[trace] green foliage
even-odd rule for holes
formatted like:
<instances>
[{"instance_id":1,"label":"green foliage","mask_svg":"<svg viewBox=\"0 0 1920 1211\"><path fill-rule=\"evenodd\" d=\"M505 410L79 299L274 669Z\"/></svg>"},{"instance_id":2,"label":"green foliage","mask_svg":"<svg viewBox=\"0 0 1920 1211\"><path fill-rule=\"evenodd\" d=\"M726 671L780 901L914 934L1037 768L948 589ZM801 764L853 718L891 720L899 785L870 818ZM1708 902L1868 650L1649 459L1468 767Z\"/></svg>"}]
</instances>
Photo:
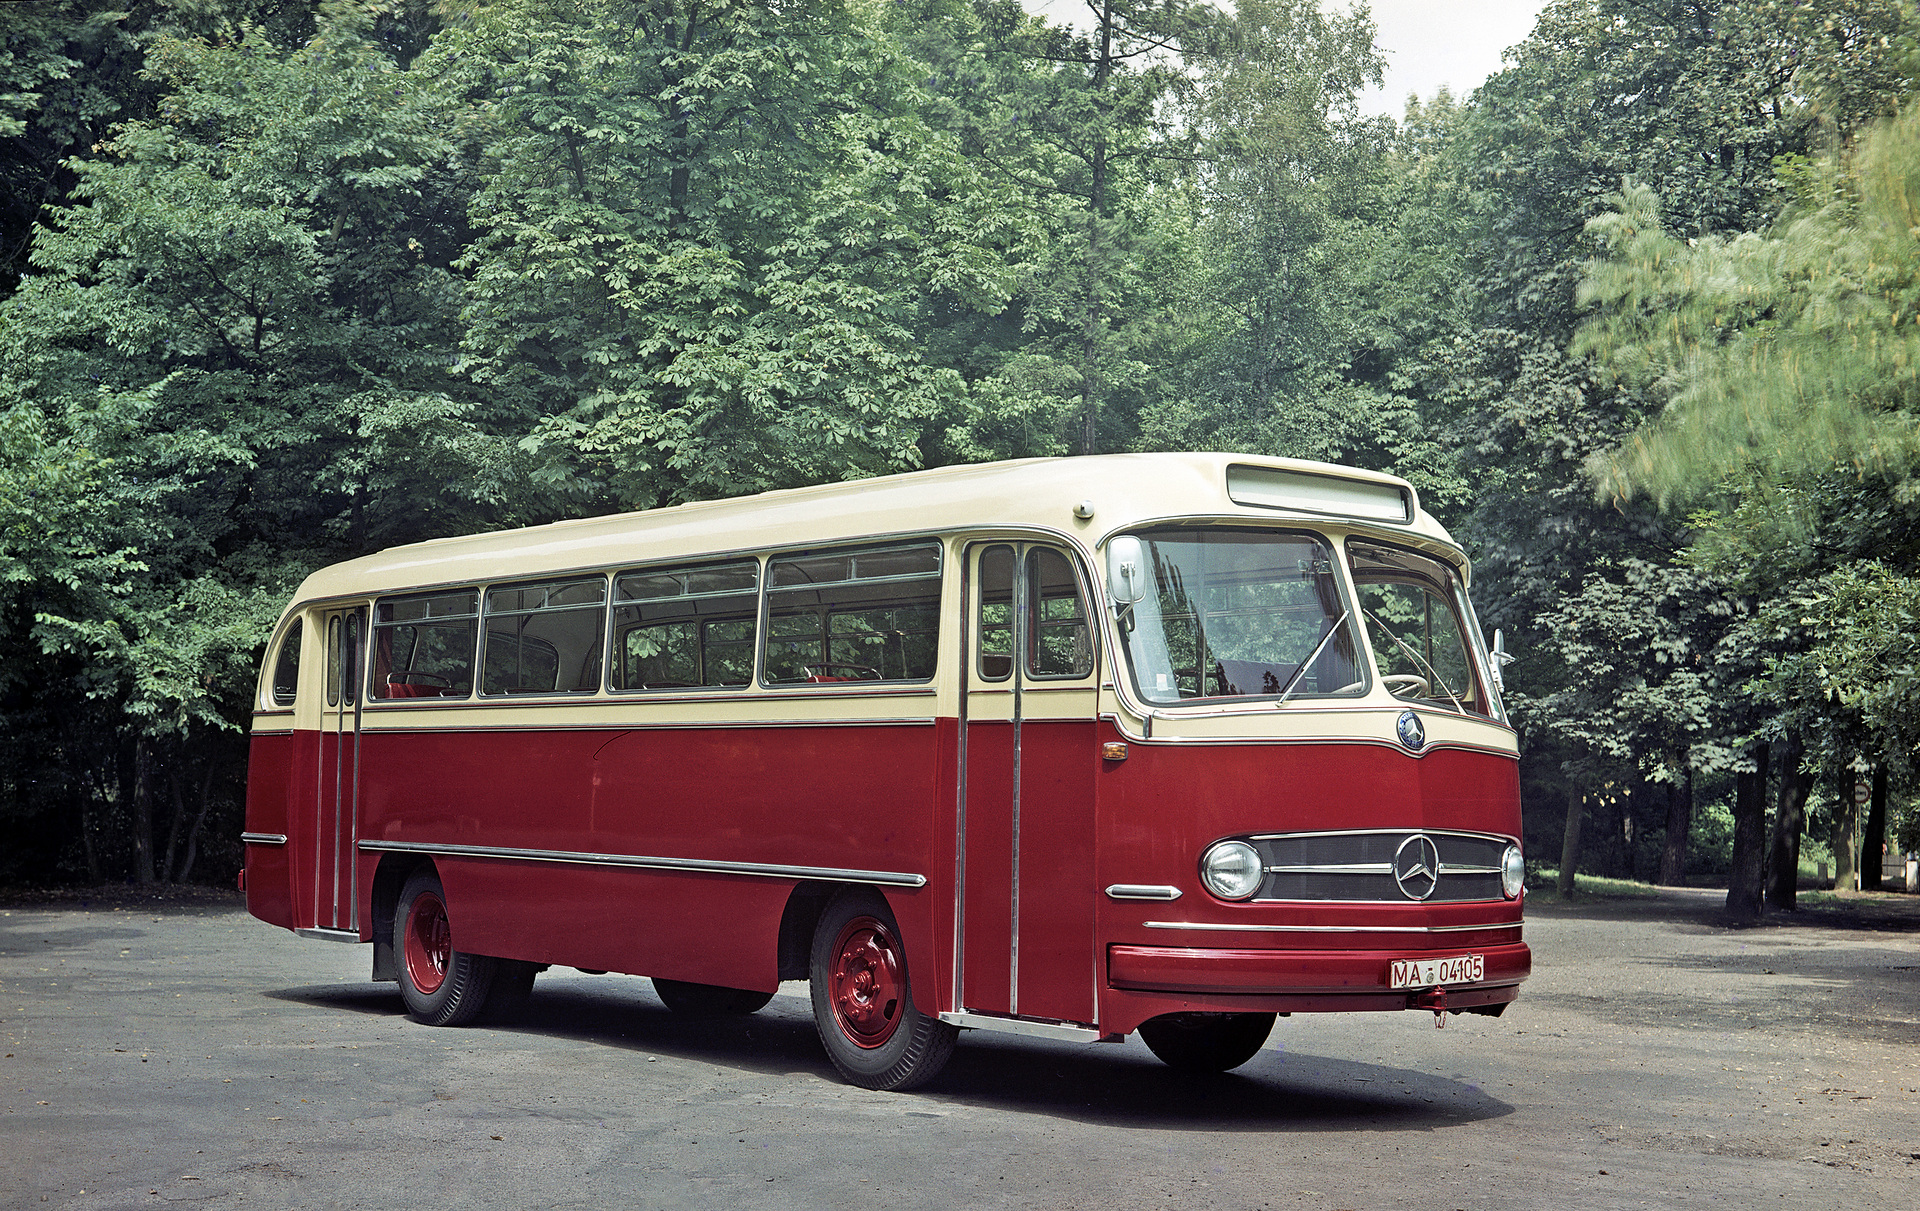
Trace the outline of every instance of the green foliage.
<instances>
[{"instance_id":1,"label":"green foliage","mask_svg":"<svg viewBox=\"0 0 1920 1211\"><path fill-rule=\"evenodd\" d=\"M1583 332L1577 348L1603 355L1615 374L1647 385L1668 402L1658 419L1592 466L1603 490L1622 496L1645 490L1663 504L1682 503L1757 474L1765 480L1841 471L1891 477L1902 494L1920 456L1920 339L1912 319L1920 305L1920 256L1910 232L1920 218L1920 105L1867 132L1844 164L1818 165L1801 174L1799 197L1770 233L1683 243L1663 233L1652 191L1632 184L1618 198L1620 209L1591 223L1609 255L1595 263L1580 294L1602 312Z\"/></svg>"},{"instance_id":2,"label":"green foliage","mask_svg":"<svg viewBox=\"0 0 1920 1211\"><path fill-rule=\"evenodd\" d=\"M483 185L470 204L475 238L459 264L470 275L462 372L496 397L547 415L525 444L543 456L542 481L585 501L647 505L905 469L920 463L920 428L961 390L958 376L920 356L912 327L931 292L994 311L1009 288L994 245L1008 228L994 197L947 136L922 121L916 69L852 7L830 0L774 6L659 1L495 4L437 46L422 62L448 94L471 96L469 121L487 133Z\"/></svg>"}]
</instances>

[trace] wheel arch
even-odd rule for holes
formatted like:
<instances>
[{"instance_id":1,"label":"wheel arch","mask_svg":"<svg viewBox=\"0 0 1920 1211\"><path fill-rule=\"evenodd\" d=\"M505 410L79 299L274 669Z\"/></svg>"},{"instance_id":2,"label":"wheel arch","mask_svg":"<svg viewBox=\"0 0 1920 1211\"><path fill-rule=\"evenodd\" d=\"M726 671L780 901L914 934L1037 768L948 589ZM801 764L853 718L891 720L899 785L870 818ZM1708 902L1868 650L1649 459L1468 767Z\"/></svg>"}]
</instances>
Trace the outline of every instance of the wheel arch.
<instances>
[{"instance_id":1,"label":"wheel arch","mask_svg":"<svg viewBox=\"0 0 1920 1211\"><path fill-rule=\"evenodd\" d=\"M826 906L846 885L809 880L798 883L792 890L782 913L777 946L777 978L782 981L808 979L814 931Z\"/></svg>"},{"instance_id":2,"label":"wheel arch","mask_svg":"<svg viewBox=\"0 0 1920 1211\"><path fill-rule=\"evenodd\" d=\"M419 869L436 869L431 858L423 855L391 853L384 855L375 872L370 894L370 924L373 944L372 981L398 981L399 973L392 943L394 916L397 910L400 893L408 878Z\"/></svg>"}]
</instances>

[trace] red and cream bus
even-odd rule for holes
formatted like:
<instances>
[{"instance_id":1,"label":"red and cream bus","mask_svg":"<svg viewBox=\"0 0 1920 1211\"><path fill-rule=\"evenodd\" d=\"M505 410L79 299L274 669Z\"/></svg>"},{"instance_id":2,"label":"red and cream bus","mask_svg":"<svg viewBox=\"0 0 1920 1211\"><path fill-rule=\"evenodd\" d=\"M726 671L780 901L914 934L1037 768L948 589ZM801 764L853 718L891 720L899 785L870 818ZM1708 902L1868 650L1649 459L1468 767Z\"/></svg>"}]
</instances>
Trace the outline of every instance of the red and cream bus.
<instances>
[{"instance_id":1,"label":"red and cream bus","mask_svg":"<svg viewBox=\"0 0 1920 1211\"><path fill-rule=\"evenodd\" d=\"M521 1000L548 965L648 975L671 1010L697 1014L753 1012L786 980L807 979L825 1051L851 1082L907 1089L936 1074L963 1028L1102 1042L1135 1032L1174 1065L1219 1071L1251 1058L1280 1014L1411 1009L1499 1014L1527 975L1516 744L1467 595L1468 561L1402 479L1330 465L1225 454L1140 454L966 466L422 543L324 568L306 580L272 636L254 710L244 881L252 914L311 938L372 943L373 978L396 981L415 1020L452 1025Z\"/></svg>"}]
</instances>

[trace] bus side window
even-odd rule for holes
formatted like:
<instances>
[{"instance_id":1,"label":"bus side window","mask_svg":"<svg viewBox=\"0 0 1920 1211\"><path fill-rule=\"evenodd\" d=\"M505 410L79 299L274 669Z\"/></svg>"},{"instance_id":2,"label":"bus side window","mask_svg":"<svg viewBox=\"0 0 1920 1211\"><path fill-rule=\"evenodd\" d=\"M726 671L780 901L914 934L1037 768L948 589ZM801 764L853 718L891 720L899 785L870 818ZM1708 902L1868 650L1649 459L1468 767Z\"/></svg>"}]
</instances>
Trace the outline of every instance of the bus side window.
<instances>
[{"instance_id":1,"label":"bus side window","mask_svg":"<svg viewBox=\"0 0 1920 1211\"><path fill-rule=\"evenodd\" d=\"M289 706L295 703L297 695L300 651L304 620L296 617L283 638L275 665L271 688L273 703L282 706Z\"/></svg>"},{"instance_id":2,"label":"bus side window","mask_svg":"<svg viewBox=\"0 0 1920 1211\"><path fill-rule=\"evenodd\" d=\"M813 553L770 560L768 576L768 626L763 677L768 683L928 680L935 672L941 583L941 547L935 541L876 549L831 553Z\"/></svg>"},{"instance_id":3,"label":"bus side window","mask_svg":"<svg viewBox=\"0 0 1920 1211\"><path fill-rule=\"evenodd\" d=\"M634 690L743 686L751 682L758 603L759 568L756 560L701 568L636 571L622 574L615 579L614 646L610 683L614 690Z\"/></svg>"},{"instance_id":4,"label":"bus side window","mask_svg":"<svg viewBox=\"0 0 1920 1211\"><path fill-rule=\"evenodd\" d=\"M1027 568L1028 578L1027 607L1030 637L1026 665L1027 675L1039 678L1082 678L1093 671L1093 652L1085 605L1071 561L1060 551L1050 548L1034 548L1028 552Z\"/></svg>"},{"instance_id":5,"label":"bus side window","mask_svg":"<svg viewBox=\"0 0 1920 1211\"><path fill-rule=\"evenodd\" d=\"M1015 556L1014 547L997 543L983 551L978 564L979 597L978 646L979 675L983 681L1001 681L1011 676L1013 656L1013 599Z\"/></svg>"},{"instance_id":6,"label":"bus side window","mask_svg":"<svg viewBox=\"0 0 1920 1211\"><path fill-rule=\"evenodd\" d=\"M464 698L471 694L479 597L477 589L381 600L375 608L372 673L368 696L380 700L452 697Z\"/></svg>"},{"instance_id":7,"label":"bus side window","mask_svg":"<svg viewBox=\"0 0 1920 1211\"><path fill-rule=\"evenodd\" d=\"M597 692L600 686L607 589L605 576L493 588L486 593L482 695Z\"/></svg>"}]
</instances>

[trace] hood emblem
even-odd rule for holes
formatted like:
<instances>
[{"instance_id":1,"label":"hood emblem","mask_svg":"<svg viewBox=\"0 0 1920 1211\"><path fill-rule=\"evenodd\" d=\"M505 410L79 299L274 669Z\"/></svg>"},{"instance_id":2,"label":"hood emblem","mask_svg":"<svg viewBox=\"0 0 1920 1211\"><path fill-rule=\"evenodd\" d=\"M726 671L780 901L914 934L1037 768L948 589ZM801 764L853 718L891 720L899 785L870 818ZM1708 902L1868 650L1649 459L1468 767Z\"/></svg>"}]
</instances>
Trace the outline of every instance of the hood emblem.
<instances>
[{"instance_id":1,"label":"hood emblem","mask_svg":"<svg viewBox=\"0 0 1920 1211\"><path fill-rule=\"evenodd\" d=\"M1426 741L1423 726L1418 716L1412 710L1402 711L1396 722L1396 735L1400 742L1410 751L1419 753Z\"/></svg>"},{"instance_id":2,"label":"hood emblem","mask_svg":"<svg viewBox=\"0 0 1920 1211\"><path fill-rule=\"evenodd\" d=\"M1436 891L1441 865L1437 844L1425 833L1416 833L1407 837L1397 849L1393 862L1394 877L1401 893L1410 900L1424 901Z\"/></svg>"}]
</instances>

